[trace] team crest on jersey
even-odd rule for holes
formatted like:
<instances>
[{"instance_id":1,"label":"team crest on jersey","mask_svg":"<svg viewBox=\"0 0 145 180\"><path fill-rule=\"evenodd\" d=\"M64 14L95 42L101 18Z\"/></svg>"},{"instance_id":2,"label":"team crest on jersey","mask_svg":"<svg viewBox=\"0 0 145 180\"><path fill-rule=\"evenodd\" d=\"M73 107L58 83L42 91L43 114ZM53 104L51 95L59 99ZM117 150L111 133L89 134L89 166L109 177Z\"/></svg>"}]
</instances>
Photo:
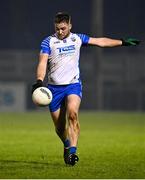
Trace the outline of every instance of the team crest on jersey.
<instances>
[{"instance_id":1,"label":"team crest on jersey","mask_svg":"<svg viewBox=\"0 0 145 180\"><path fill-rule=\"evenodd\" d=\"M63 43L66 43L67 42L65 38L63 41Z\"/></svg>"},{"instance_id":2,"label":"team crest on jersey","mask_svg":"<svg viewBox=\"0 0 145 180\"><path fill-rule=\"evenodd\" d=\"M71 39L74 43L76 40L76 38L75 37L71 37Z\"/></svg>"}]
</instances>

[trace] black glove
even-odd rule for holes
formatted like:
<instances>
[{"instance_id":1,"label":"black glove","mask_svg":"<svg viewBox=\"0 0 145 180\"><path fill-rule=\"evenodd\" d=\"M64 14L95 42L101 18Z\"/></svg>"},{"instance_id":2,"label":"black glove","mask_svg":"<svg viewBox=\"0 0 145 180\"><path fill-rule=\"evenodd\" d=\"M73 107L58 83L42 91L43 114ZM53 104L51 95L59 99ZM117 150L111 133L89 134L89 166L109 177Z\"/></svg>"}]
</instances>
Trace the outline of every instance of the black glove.
<instances>
[{"instance_id":1,"label":"black glove","mask_svg":"<svg viewBox=\"0 0 145 180\"><path fill-rule=\"evenodd\" d=\"M126 39L121 39L122 41L122 46L135 46L140 44L140 41L136 39L132 38L128 38Z\"/></svg>"},{"instance_id":2,"label":"black glove","mask_svg":"<svg viewBox=\"0 0 145 180\"><path fill-rule=\"evenodd\" d=\"M32 94L35 90L36 89L39 87L42 87L43 85L43 81L39 79L38 79L35 84L32 85L32 88L31 92Z\"/></svg>"}]
</instances>

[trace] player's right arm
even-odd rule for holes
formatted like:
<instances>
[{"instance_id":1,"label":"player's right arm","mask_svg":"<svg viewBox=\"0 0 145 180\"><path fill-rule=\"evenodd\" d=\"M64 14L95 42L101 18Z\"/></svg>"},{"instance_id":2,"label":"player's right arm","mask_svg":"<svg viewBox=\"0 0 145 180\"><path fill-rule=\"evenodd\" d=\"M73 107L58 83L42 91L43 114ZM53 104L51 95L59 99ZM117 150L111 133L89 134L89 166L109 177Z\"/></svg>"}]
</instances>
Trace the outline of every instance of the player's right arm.
<instances>
[{"instance_id":1,"label":"player's right arm","mask_svg":"<svg viewBox=\"0 0 145 180\"><path fill-rule=\"evenodd\" d=\"M37 66L36 77L36 83L32 85L32 90L31 92L33 93L35 89L39 88L37 87L42 87L43 85L43 81L45 77L46 73L47 65L48 58L48 54L46 53L40 53L39 57L39 61Z\"/></svg>"},{"instance_id":2,"label":"player's right arm","mask_svg":"<svg viewBox=\"0 0 145 180\"><path fill-rule=\"evenodd\" d=\"M50 53L50 49L49 42L50 38L46 38L42 41L41 46L41 48L39 56L39 61L37 66L36 77L36 83L32 85L32 94L33 92L33 91L39 87L43 86L43 81L45 77L47 68L48 57Z\"/></svg>"},{"instance_id":3,"label":"player's right arm","mask_svg":"<svg viewBox=\"0 0 145 180\"><path fill-rule=\"evenodd\" d=\"M46 53L40 53L39 58L39 60L37 68L36 76L37 80L39 80L43 81L45 77L46 73L48 58L48 54Z\"/></svg>"}]
</instances>

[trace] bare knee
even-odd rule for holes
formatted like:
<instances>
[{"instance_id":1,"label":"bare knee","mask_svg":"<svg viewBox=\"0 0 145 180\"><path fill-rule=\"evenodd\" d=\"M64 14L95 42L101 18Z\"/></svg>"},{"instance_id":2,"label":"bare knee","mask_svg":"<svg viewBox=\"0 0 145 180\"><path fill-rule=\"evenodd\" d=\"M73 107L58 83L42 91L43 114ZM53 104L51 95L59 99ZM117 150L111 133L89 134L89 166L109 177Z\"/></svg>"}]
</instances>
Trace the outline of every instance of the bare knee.
<instances>
[{"instance_id":1,"label":"bare knee","mask_svg":"<svg viewBox=\"0 0 145 180\"><path fill-rule=\"evenodd\" d=\"M74 128L77 128L75 129L80 130L80 126L79 123L78 116L77 112L73 111L69 113L68 114L68 121L70 125L70 126L74 126Z\"/></svg>"},{"instance_id":2,"label":"bare knee","mask_svg":"<svg viewBox=\"0 0 145 180\"><path fill-rule=\"evenodd\" d=\"M78 114L74 111L68 113L68 117L69 121L73 122L77 120L78 118Z\"/></svg>"}]
</instances>

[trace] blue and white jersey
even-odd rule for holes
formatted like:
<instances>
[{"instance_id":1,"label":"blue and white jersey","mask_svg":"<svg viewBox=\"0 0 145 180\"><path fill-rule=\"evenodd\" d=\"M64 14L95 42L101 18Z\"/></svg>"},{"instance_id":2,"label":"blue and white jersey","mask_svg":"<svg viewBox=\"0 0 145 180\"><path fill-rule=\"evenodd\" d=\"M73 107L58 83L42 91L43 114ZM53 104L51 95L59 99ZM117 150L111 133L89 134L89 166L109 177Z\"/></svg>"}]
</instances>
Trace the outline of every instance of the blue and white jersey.
<instances>
[{"instance_id":1,"label":"blue and white jersey","mask_svg":"<svg viewBox=\"0 0 145 180\"><path fill-rule=\"evenodd\" d=\"M41 53L46 53L49 55L48 66L48 84L59 85L70 84L75 83L80 81L79 59L80 57L80 49L82 45L87 45L89 40L89 38L87 35L83 34L78 34L70 33L70 35L65 39L61 40L56 37L56 35L53 35L46 38L42 41L41 46Z\"/></svg>"}]
</instances>

